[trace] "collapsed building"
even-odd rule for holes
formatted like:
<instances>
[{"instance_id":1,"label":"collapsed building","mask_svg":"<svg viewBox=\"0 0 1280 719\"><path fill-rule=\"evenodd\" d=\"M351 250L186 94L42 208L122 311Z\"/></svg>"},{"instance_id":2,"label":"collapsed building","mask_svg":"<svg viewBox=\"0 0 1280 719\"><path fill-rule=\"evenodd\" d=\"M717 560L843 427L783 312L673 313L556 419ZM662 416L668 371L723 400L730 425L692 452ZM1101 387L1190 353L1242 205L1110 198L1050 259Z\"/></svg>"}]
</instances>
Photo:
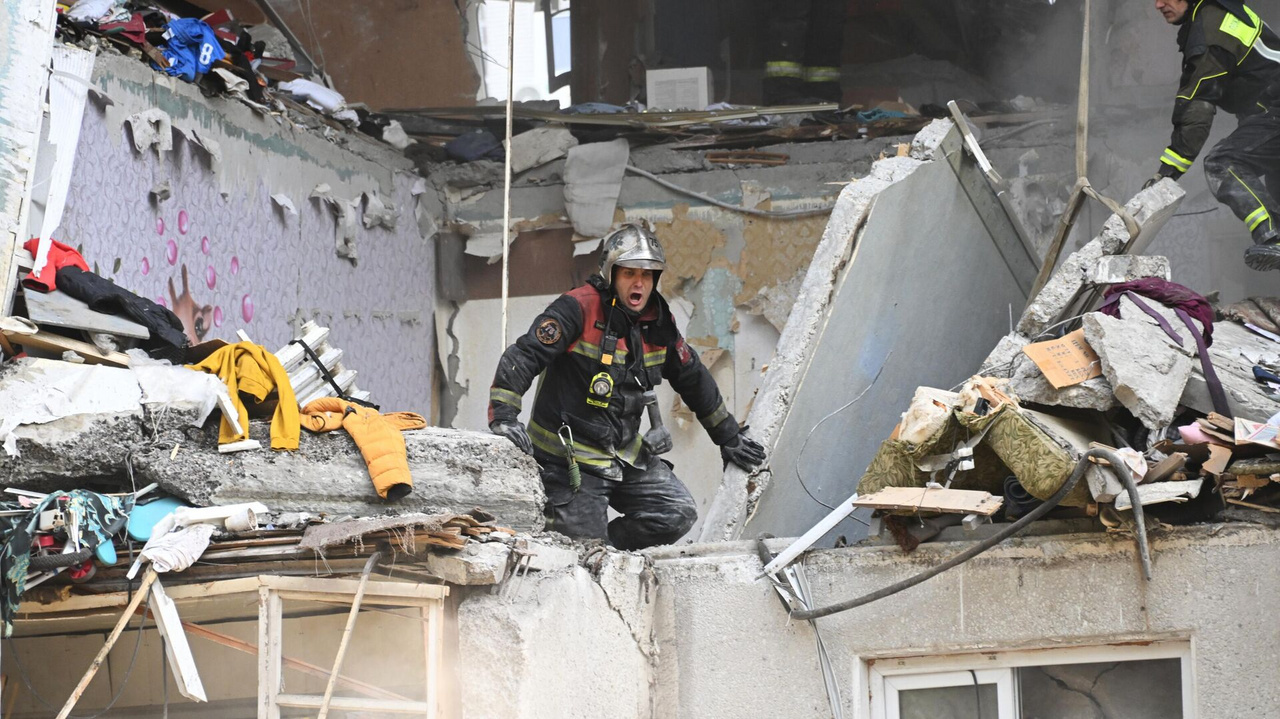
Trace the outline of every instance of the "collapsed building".
<instances>
[{"instance_id":1,"label":"collapsed building","mask_svg":"<svg viewBox=\"0 0 1280 719\"><path fill-rule=\"evenodd\" d=\"M150 43L121 40L102 16L86 30L41 2L5 10L0 26L14 51L3 60L5 246L1 258L0 470L7 538L35 544L6 550L0 711L6 716L282 716L321 714L488 717L847 716L1270 716L1280 696L1256 671L1280 654L1280 638L1251 619L1280 588L1273 574L1280 489L1280 303L1275 282L1238 264L1243 233L1193 176L1138 190L1160 148L1170 78L1144 65L1161 55L1133 4L1095 2L1094 93L1090 178L1119 210L1089 201L1073 226L1062 222L1071 186L1072 79L1038 100L1002 101L998 55L1046 56L1078 43L1079 14L1017 2L982 3L1002 18L1049 17L1034 31L987 36L972 11L954 11L968 37L938 57L1000 46L977 64L861 52L846 80L861 108L729 109L658 115L636 111L631 57L666 66L713 65L697 32L733 34L751 16L709 3L703 23L676 23L664 3L628 3L611 14L592 2L575 4L575 60L574 101L615 103L620 113L556 115L537 103L517 104L507 228L497 108L456 101L471 74L492 80L461 51L485 32L479 11L416 7L407 16L439 23L441 43L413 57L446 69L438 83L374 82L369 69L340 54L325 70L369 86L379 113L316 89L282 90L320 64L288 28L314 19L287 2L259 27L289 63L219 67L215 84L186 82L148 66ZM541 307L594 272L602 230L627 221L648 223L670 253L662 291L733 409L770 453L763 471L726 470L693 415L669 389L659 394L676 442L671 455L699 505L699 523L681 543L631 554L545 532L538 465L484 425L494 359ZM26 237L57 239L94 273L173 313L186 340L179 362L158 362L144 321L25 283L48 250ZM247 344L285 375L260 403L199 366ZM854 16L885 37L939 38L939 10L892 7ZM252 7L148 4L237 37ZM1174 282L1215 297L1210 313L1185 320L1153 290ZM346 418L382 416L401 471L377 472L367 429ZM753 84L751 47L715 78L719 88ZM281 415L297 409L296 450L279 451ZM502 244L510 228L510 301L502 298ZM1044 39L1073 22L1070 41ZM316 8L320 26L345 20ZM640 17L653 34L626 31Z\"/></svg>"}]
</instances>

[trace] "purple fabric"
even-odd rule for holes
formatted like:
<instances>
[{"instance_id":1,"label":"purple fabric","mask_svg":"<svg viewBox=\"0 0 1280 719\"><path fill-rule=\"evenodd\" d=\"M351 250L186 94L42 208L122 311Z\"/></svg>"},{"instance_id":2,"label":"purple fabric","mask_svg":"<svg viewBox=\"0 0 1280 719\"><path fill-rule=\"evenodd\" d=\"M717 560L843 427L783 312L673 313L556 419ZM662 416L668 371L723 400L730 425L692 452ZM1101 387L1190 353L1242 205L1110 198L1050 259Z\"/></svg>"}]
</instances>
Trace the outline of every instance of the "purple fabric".
<instances>
[{"instance_id":1,"label":"purple fabric","mask_svg":"<svg viewBox=\"0 0 1280 719\"><path fill-rule=\"evenodd\" d=\"M1203 334L1206 347L1211 346L1214 315L1213 308L1203 296L1184 286L1158 278L1145 278L1111 285L1104 295L1104 302L1098 311L1111 316L1119 318L1119 298L1129 292L1157 301L1171 308L1182 310L1192 318L1200 321L1204 329Z\"/></svg>"},{"instance_id":2,"label":"purple fabric","mask_svg":"<svg viewBox=\"0 0 1280 719\"><path fill-rule=\"evenodd\" d=\"M1104 295L1104 302L1099 311L1113 317L1120 318L1119 301L1121 297L1128 297L1137 307L1157 321L1166 334L1180 346L1183 341L1166 319L1141 299L1139 295L1155 300L1171 308L1180 319L1194 338L1202 369L1215 411L1226 416L1233 414L1219 379L1209 357L1208 348L1212 340L1213 310L1205 298L1184 286L1157 278L1146 278L1112 285ZM1192 322L1193 318L1200 321L1204 329L1203 336Z\"/></svg>"}]
</instances>

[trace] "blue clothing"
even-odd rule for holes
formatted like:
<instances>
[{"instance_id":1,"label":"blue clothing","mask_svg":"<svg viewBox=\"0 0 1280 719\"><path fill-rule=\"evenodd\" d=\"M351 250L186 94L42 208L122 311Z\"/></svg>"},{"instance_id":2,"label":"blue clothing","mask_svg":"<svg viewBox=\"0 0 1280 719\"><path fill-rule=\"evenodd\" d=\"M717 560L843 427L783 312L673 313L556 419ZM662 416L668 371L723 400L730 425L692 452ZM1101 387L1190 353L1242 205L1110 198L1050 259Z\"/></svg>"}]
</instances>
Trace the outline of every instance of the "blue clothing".
<instances>
[{"instance_id":1,"label":"blue clothing","mask_svg":"<svg viewBox=\"0 0 1280 719\"><path fill-rule=\"evenodd\" d=\"M212 28L201 20L194 18L182 18L169 22L166 26L167 45L159 49L171 65L163 70L168 74L180 77L188 81L195 81L197 74L205 74L215 62L225 57L226 54Z\"/></svg>"}]
</instances>

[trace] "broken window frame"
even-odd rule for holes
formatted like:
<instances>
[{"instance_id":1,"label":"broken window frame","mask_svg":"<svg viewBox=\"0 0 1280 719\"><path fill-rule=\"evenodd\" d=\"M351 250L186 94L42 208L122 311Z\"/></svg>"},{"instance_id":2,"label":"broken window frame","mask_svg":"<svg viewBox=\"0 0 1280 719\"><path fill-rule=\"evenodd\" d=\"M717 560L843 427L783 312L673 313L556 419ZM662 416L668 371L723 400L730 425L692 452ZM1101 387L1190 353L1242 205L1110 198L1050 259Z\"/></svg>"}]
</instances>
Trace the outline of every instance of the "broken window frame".
<instances>
[{"instance_id":1,"label":"broken window frame","mask_svg":"<svg viewBox=\"0 0 1280 719\"><path fill-rule=\"evenodd\" d=\"M537 0L537 6L543 14L548 83L548 94L553 93L563 87L570 85L572 78L572 65L564 73L556 74L554 20L556 15L571 12L570 0Z\"/></svg>"},{"instance_id":2,"label":"broken window frame","mask_svg":"<svg viewBox=\"0 0 1280 719\"><path fill-rule=\"evenodd\" d=\"M1017 699L1013 672L1011 668L991 669L976 669L970 670L893 675L884 677L881 697L883 706L880 710L885 719L901 719L899 712L900 706L899 694L903 692L924 689L949 688L969 688L994 684L996 688L996 716L1000 719L1012 719L1017 716Z\"/></svg>"},{"instance_id":3,"label":"broken window frame","mask_svg":"<svg viewBox=\"0 0 1280 719\"><path fill-rule=\"evenodd\" d=\"M1018 719L1018 688L1013 678L1017 668L1059 665L1179 659L1181 672L1182 719L1197 719L1192 661L1193 647L1190 639L1168 639L1162 640L1136 639L1123 643L1044 648L1026 648L930 655L902 656L860 656L854 679L853 696L866 698L865 702L855 702L854 709L856 719L889 719L898 715L889 708L896 708L898 690L952 686L972 686L974 677L969 670L976 672L979 684L997 683L1001 719ZM1001 673L1007 674L1014 702L1011 711L1005 704L998 679Z\"/></svg>"}]
</instances>

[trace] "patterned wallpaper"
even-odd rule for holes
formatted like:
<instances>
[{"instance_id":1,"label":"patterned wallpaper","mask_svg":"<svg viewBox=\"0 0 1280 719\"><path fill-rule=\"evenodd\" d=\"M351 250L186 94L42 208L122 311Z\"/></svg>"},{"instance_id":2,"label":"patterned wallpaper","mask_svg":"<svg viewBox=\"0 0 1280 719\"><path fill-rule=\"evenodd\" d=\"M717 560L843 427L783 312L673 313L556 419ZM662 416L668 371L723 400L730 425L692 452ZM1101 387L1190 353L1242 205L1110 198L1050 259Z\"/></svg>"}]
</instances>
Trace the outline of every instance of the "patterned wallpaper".
<instances>
[{"instance_id":1,"label":"patterned wallpaper","mask_svg":"<svg viewBox=\"0 0 1280 719\"><path fill-rule=\"evenodd\" d=\"M86 107L67 207L56 238L79 248L96 272L177 312L193 341L218 338L236 342L236 329L242 329L256 342L274 350L293 337L291 326L311 318L331 328L330 343L344 351L343 366L358 371L357 384L387 410L430 411L435 348L433 314L435 291L434 244L421 239L413 214L412 175L396 174L394 204L402 214L395 230L361 227L357 238L358 266L335 255L335 216L318 200L307 199L311 188L242 187L223 196L206 154L175 133L173 150L159 158L153 149L141 154L121 135L123 127L109 127L103 111L92 101ZM157 204L150 195L151 189L168 179L172 197ZM283 190L299 214L288 214L270 198ZM224 151L223 164L236 161Z\"/></svg>"}]
</instances>

